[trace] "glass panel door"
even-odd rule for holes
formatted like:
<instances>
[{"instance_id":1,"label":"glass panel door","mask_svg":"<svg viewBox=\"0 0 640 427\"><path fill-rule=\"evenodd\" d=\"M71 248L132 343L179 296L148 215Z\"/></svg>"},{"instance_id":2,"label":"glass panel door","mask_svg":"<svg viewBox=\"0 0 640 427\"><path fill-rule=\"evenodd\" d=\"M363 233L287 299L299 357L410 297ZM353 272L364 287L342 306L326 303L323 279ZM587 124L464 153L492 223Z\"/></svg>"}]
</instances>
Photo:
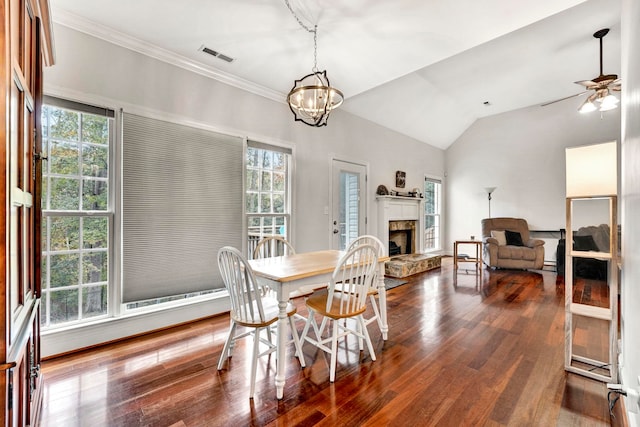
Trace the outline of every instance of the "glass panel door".
<instances>
[{"instance_id":1,"label":"glass panel door","mask_svg":"<svg viewBox=\"0 0 640 427\"><path fill-rule=\"evenodd\" d=\"M332 233L332 248L342 250L346 248L350 242L360 235L364 234L365 226L365 202L362 189L364 185L366 176L366 166L337 160L333 160L332 168L333 178L333 209L331 233Z\"/></svg>"}]
</instances>

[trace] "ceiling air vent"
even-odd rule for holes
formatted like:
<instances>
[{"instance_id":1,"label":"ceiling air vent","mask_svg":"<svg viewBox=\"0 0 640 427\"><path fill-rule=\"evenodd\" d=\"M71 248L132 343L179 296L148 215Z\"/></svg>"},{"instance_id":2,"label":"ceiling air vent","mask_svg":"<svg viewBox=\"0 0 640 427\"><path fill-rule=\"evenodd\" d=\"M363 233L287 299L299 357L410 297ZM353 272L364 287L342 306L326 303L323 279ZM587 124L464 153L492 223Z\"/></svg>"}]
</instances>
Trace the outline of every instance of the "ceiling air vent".
<instances>
[{"instance_id":1,"label":"ceiling air vent","mask_svg":"<svg viewBox=\"0 0 640 427\"><path fill-rule=\"evenodd\" d=\"M226 55L209 48L203 45L198 49L201 51L208 54L227 62L230 63L234 61L234 59Z\"/></svg>"}]
</instances>

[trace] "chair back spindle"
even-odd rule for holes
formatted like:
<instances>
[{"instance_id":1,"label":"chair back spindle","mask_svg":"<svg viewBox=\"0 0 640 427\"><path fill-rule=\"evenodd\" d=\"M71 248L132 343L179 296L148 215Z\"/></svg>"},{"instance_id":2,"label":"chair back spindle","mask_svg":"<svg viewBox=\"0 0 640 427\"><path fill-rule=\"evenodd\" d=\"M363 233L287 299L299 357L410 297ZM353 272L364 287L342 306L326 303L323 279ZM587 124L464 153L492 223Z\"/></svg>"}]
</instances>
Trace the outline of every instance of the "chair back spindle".
<instances>
[{"instance_id":1,"label":"chair back spindle","mask_svg":"<svg viewBox=\"0 0 640 427\"><path fill-rule=\"evenodd\" d=\"M353 240L347 249L347 252L356 247L363 245L371 245L376 249L377 254L380 258L385 256L385 252L384 247L380 239L375 236L371 235L362 235ZM374 271L374 276L371 281L370 285L373 291L377 284L377 277L378 271L377 267Z\"/></svg>"},{"instance_id":2,"label":"chair back spindle","mask_svg":"<svg viewBox=\"0 0 640 427\"><path fill-rule=\"evenodd\" d=\"M332 279L329 287L326 310L329 312L333 308L338 310L340 315L344 315L365 310L366 298L370 287L373 286L378 257L376 248L372 245L359 245L352 249L341 259L332 276ZM337 308L333 300L336 295L340 297L335 299L337 302ZM339 289L336 293L336 284L339 284Z\"/></svg>"},{"instance_id":3,"label":"chair back spindle","mask_svg":"<svg viewBox=\"0 0 640 427\"><path fill-rule=\"evenodd\" d=\"M261 290L251 268L238 250L232 247L222 247L218 254L218 264L225 285L228 291L231 303L231 314L237 322L245 324L257 324L264 323L266 320L262 302L262 297Z\"/></svg>"}]
</instances>

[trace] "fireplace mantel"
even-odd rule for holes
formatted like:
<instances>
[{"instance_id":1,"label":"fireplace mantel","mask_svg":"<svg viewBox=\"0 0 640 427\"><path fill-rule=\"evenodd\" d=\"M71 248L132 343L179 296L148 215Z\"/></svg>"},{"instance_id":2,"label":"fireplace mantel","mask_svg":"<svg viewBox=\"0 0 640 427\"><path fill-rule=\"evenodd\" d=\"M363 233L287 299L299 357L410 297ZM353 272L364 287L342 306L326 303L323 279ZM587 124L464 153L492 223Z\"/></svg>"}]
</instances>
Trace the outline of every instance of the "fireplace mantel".
<instances>
[{"instance_id":1,"label":"fireplace mantel","mask_svg":"<svg viewBox=\"0 0 640 427\"><path fill-rule=\"evenodd\" d=\"M415 241L416 245L415 252L422 253L424 245L424 227L423 198L395 196L377 196L376 200L378 204L378 236L382 242L385 249L385 252L388 256L389 238L389 221L406 220L416 220L416 231Z\"/></svg>"}]
</instances>

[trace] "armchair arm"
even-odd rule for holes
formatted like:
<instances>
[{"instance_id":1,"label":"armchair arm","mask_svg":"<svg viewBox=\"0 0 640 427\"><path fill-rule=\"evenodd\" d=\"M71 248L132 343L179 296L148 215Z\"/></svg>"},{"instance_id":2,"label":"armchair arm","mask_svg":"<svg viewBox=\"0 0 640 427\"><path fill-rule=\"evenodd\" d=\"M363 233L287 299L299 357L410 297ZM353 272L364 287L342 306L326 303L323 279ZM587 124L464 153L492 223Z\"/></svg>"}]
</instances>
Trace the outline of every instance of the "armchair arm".
<instances>
[{"instance_id":1,"label":"armchair arm","mask_svg":"<svg viewBox=\"0 0 640 427\"><path fill-rule=\"evenodd\" d=\"M497 257L499 244L497 239L492 237L483 237L483 262L488 266L497 266Z\"/></svg>"},{"instance_id":2,"label":"armchair arm","mask_svg":"<svg viewBox=\"0 0 640 427\"><path fill-rule=\"evenodd\" d=\"M538 239L531 239L531 238L526 242L526 246L532 248L540 246L542 246L545 244L544 240Z\"/></svg>"},{"instance_id":3,"label":"armchair arm","mask_svg":"<svg viewBox=\"0 0 640 427\"><path fill-rule=\"evenodd\" d=\"M498 241L496 238L490 237L486 237L484 238L483 239L483 243L488 244L493 244L498 245Z\"/></svg>"}]
</instances>

